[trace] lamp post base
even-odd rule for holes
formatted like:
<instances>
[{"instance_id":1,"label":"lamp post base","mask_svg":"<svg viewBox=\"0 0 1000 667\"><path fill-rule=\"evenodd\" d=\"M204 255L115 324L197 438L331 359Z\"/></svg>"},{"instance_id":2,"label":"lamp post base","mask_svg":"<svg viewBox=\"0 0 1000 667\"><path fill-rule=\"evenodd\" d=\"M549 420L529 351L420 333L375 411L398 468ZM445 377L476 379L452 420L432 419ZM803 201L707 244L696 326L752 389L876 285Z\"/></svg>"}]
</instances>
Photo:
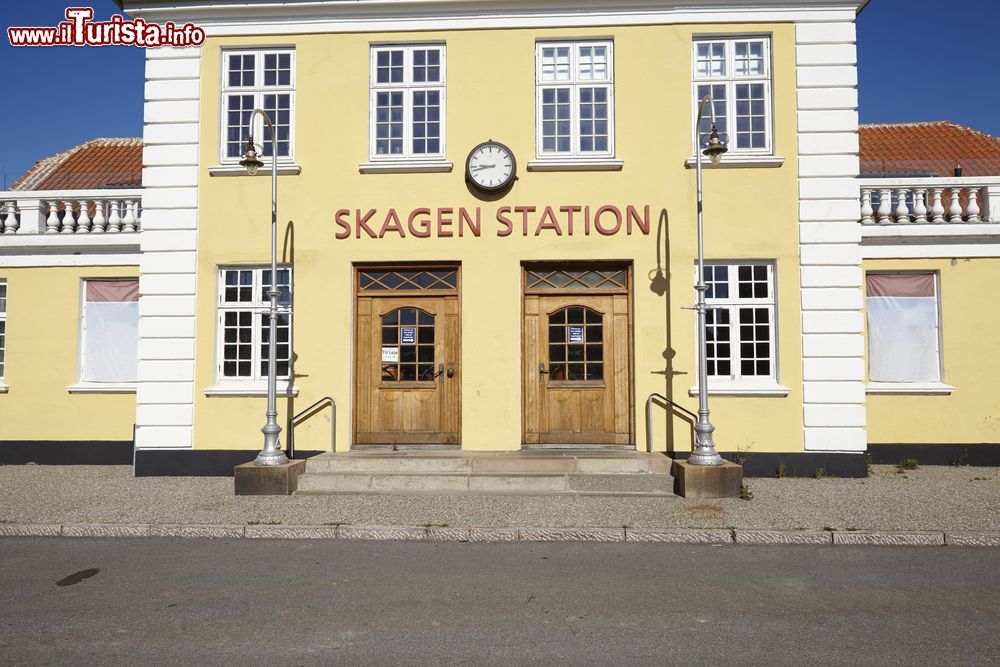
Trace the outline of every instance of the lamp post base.
<instances>
[{"instance_id":1,"label":"lamp post base","mask_svg":"<svg viewBox=\"0 0 1000 667\"><path fill-rule=\"evenodd\" d=\"M234 483L235 495L290 495L296 491L299 476L306 471L306 459L301 459L278 464L261 466L252 461L234 467Z\"/></svg>"},{"instance_id":2,"label":"lamp post base","mask_svg":"<svg viewBox=\"0 0 1000 667\"><path fill-rule=\"evenodd\" d=\"M286 464L289 460L286 455L279 450L276 454L266 454L262 452L255 458L254 464L260 466L274 466Z\"/></svg>"},{"instance_id":3,"label":"lamp post base","mask_svg":"<svg viewBox=\"0 0 1000 667\"><path fill-rule=\"evenodd\" d=\"M689 461L675 460L672 465L671 473L674 478L674 494L686 498L700 499L717 498L738 498L743 479L742 466L725 460L719 465L702 465L694 464Z\"/></svg>"}]
</instances>

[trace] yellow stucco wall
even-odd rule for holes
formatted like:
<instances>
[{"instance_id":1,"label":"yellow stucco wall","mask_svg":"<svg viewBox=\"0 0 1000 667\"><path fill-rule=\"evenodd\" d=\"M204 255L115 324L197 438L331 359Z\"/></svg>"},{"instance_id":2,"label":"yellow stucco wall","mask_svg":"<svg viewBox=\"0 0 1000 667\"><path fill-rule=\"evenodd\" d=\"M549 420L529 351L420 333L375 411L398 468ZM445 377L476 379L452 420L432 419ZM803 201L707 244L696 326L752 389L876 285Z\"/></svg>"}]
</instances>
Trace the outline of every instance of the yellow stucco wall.
<instances>
[{"instance_id":1,"label":"yellow stucco wall","mask_svg":"<svg viewBox=\"0 0 1000 667\"><path fill-rule=\"evenodd\" d=\"M1000 273L1000 258L969 258L963 259L911 259L869 260L862 263L865 270L935 271L939 273L943 382L956 388L951 395L869 395L867 399L868 443L958 444L979 443L1000 443L1000 392L991 390L1000 371L1000 340L994 334L1000 327L1000 312L990 300L990 291Z\"/></svg>"},{"instance_id":2,"label":"yellow stucco wall","mask_svg":"<svg viewBox=\"0 0 1000 667\"><path fill-rule=\"evenodd\" d=\"M278 176L280 238L293 223L295 334L298 409L325 395L334 395L339 405L338 448L347 449L351 435L352 355L352 262L442 260L462 263L462 444L472 450L517 449L521 441L521 261L571 259L634 259L635 442L644 449L646 441L643 405L649 392L664 392L693 409L697 402L687 394L695 382L694 312L680 308L694 303L695 172L682 164L691 154L691 46L694 33L772 33L775 154L787 158L782 167L712 170L705 173L706 256L710 259L770 259L777 263L780 382L792 390L788 397L717 397L711 402L720 450L802 451L802 427L798 254L794 28L790 25L691 25L582 29L479 31L400 34L307 35L211 39L203 46L195 427L195 448L251 448L260 446L264 398L206 397L203 390L215 382L216 275L219 264L268 262L270 189L267 178L211 177L206 168L218 163L220 48L261 44L294 45L296 52L295 161L303 167L298 176ZM532 172L524 167L535 155L535 41L578 36L612 37L615 45L616 157L625 161L621 172ZM451 174L359 174L358 165L368 161L369 43L430 40L447 43L447 159L455 164ZM496 237L494 211L500 205L605 205L651 205L653 224L651 236L523 236ZM483 207L483 237L335 240L334 212L338 209L453 207ZM489 137L507 144L516 153L520 180L500 202L482 201L464 184L464 163L470 148ZM670 278L669 304L650 289L650 275L657 263L656 219L667 210ZM299 449L326 449L329 424L320 416L296 431ZM689 448L689 426L676 419L670 442L680 450ZM657 449L665 447L668 419L658 412ZM664 374L667 335L673 373L669 380ZM281 424L290 401L279 400Z\"/></svg>"},{"instance_id":3,"label":"yellow stucco wall","mask_svg":"<svg viewBox=\"0 0 1000 667\"><path fill-rule=\"evenodd\" d=\"M81 300L81 280L88 278L138 277L138 267L54 267L0 268L0 278L6 278L8 286L5 382L10 392L0 395L0 440L48 440L71 441L104 440L131 440L136 407L136 394L70 394L65 388L78 382L79 376L79 335Z\"/></svg>"}]
</instances>

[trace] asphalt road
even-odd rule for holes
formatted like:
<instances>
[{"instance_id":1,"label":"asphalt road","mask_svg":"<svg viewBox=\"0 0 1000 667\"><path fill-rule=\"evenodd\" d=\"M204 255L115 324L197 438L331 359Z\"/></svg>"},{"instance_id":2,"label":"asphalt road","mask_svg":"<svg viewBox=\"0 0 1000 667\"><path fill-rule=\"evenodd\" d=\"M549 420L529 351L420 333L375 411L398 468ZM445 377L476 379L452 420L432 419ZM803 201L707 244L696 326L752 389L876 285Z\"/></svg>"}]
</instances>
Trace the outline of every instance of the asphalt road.
<instances>
[{"instance_id":1,"label":"asphalt road","mask_svg":"<svg viewBox=\"0 0 1000 667\"><path fill-rule=\"evenodd\" d=\"M333 541L7 538L0 540L0 658L5 665L55 664L156 665L468 664L473 665L805 664L982 665L1000 662L1000 549L661 545L388 543Z\"/></svg>"}]
</instances>

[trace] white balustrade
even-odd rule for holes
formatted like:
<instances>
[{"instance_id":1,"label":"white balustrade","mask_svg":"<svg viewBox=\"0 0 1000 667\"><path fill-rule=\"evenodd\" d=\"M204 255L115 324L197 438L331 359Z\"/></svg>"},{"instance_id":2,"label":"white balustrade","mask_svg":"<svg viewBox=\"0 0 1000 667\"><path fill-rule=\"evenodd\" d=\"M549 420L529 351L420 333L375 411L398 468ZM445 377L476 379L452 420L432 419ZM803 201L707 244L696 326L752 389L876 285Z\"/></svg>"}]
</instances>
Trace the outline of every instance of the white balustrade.
<instances>
[{"instance_id":1,"label":"white balustrade","mask_svg":"<svg viewBox=\"0 0 1000 667\"><path fill-rule=\"evenodd\" d=\"M141 189L124 190L28 191L0 191L0 235L50 234L71 235L114 233L137 233L141 227Z\"/></svg>"},{"instance_id":2,"label":"white balustrade","mask_svg":"<svg viewBox=\"0 0 1000 667\"><path fill-rule=\"evenodd\" d=\"M957 224L1000 223L1000 176L987 177L943 178L925 177L903 178L862 178L860 195L859 222L866 225L915 224Z\"/></svg>"}]
</instances>

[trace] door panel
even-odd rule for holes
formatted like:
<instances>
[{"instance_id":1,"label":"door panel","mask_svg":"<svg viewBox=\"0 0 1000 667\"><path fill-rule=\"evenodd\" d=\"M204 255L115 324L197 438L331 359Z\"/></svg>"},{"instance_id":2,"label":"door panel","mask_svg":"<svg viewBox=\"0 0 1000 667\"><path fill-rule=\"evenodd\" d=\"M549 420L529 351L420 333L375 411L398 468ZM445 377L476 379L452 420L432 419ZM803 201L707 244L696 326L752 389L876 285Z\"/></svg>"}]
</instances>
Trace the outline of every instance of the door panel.
<instances>
[{"instance_id":1,"label":"door panel","mask_svg":"<svg viewBox=\"0 0 1000 667\"><path fill-rule=\"evenodd\" d=\"M526 295L524 330L524 419L526 444L628 444L630 440L630 349L627 295Z\"/></svg>"},{"instance_id":2,"label":"door panel","mask_svg":"<svg viewBox=\"0 0 1000 667\"><path fill-rule=\"evenodd\" d=\"M459 326L457 297L358 297L356 338L357 350L356 364L357 402L355 413L355 442L359 444L459 444L460 403Z\"/></svg>"}]
</instances>

